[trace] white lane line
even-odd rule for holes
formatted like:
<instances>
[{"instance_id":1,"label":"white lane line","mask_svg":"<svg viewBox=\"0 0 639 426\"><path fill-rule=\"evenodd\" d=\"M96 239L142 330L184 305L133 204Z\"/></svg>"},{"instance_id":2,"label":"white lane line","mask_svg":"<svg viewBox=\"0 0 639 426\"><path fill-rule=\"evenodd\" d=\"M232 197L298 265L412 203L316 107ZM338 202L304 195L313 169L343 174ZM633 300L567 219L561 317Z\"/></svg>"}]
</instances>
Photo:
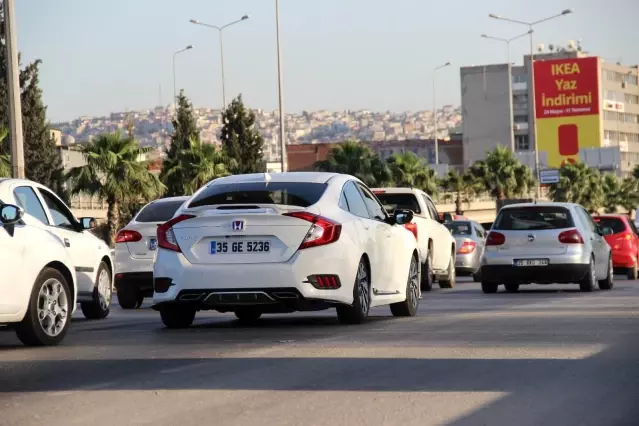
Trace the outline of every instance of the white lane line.
<instances>
[{"instance_id":1,"label":"white lane line","mask_svg":"<svg viewBox=\"0 0 639 426\"><path fill-rule=\"evenodd\" d=\"M205 363L203 362L197 362L199 363L188 364L183 366L172 368L161 370L160 371L161 374L170 374L180 372L187 370L205 365Z\"/></svg>"}]
</instances>

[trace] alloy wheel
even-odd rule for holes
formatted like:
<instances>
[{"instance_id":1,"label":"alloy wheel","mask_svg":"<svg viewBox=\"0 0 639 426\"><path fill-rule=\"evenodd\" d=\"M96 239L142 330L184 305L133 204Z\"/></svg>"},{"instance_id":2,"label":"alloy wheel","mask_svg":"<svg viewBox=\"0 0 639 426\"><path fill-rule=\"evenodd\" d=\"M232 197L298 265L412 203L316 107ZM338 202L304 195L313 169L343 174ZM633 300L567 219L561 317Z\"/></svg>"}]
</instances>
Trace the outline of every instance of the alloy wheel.
<instances>
[{"instance_id":1,"label":"alloy wheel","mask_svg":"<svg viewBox=\"0 0 639 426\"><path fill-rule=\"evenodd\" d=\"M411 262L409 273L409 278L408 291L410 295L410 302L413 307L417 307L418 302L420 295L419 271L417 265L417 261L414 257Z\"/></svg>"},{"instance_id":2,"label":"alloy wheel","mask_svg":"<svg viewBox=\"0 0 639 426\"><path fill-rule=\"evenodd\" d=\"M111 281L109 274L107 270L103 269L100 273L98 279L98 287L97 285L98 292L98 296L101 309L105 310L109 309L111 301L112 295Z\"/></svg>"},{"instance_id":3,"label":"alloy wheel","mask_svg":"<svg viewBox=\"0 0 639 426\"><path fill-rule=\"evenodd\" d=\"M357 281L359 298L360 308L363 313L368 313L370 304L370 297L368 272L367 272L365 264L361 262L358 268L357 277Z\"/></svg>"},{"instance_id":4,"label":"alloy wheel","mask_svg":"<svg viewBox=\"0 0 639 426\"><path fill-rule=\"evenodd\" d=\"M56 337L63 331L68 320L69 305L67 296L62 284L58 279L50 278L41 286L38 298L37 307L39 324L47 335L52 337Z\"/></svg>"}]
</instances>

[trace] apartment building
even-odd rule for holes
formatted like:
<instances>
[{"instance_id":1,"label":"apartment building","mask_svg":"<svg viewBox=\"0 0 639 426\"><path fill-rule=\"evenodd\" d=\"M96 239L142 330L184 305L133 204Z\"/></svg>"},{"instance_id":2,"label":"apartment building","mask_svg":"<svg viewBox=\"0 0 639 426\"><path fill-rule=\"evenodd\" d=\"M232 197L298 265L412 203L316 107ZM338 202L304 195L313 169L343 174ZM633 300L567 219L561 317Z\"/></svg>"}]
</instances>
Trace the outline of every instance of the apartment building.
<instances>
[{"instance_id":1,"label":"apartment building","mask_svg":"<svg viewBox=\"0 0 639 426\"><path fill-rule=\"evenodd\" d=\"M485 157L486 153L497 146L509 146L527 165L534 166L535 122L537 126L540 168L559 168L561 164L579 159L602 170L613 171L622 177L628 175L639 162L639 98L638 67L609 62L599 57L586 54L577 48L570 47L551 51L540 51L535 56L535 85L536 117L533 119L532 94L533 87L530 83L530 55L523 56L523 65L497 64L464 67L460 69L462 104L462 125L465 166Z\"/></svg>"}]
</instances>

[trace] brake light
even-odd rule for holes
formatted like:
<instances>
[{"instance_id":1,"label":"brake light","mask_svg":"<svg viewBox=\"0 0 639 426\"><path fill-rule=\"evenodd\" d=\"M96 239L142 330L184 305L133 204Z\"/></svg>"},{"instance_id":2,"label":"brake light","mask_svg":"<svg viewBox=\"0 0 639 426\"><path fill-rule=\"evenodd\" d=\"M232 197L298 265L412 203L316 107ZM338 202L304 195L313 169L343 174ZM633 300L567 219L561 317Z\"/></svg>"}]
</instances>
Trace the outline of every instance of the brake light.
<instances>
[{"instance_id":1,"label":"brake light","mask_svg":"<svg viewBox=\"0 0 639 426\"><path fill-rule=\"evenodd\" d=\"M577 229L573 229L561 232L558 237L559 242L566 244L584 244L583 237Z\"/></svg>"},{"instance_id":2,"label":"brake light","mask_svg":"<svg viewBox=\"0 0 639 426\"><path fill-rule=\"evenodd\" d=\"M341 287L341 283L339 277L336 275L313 275L308 277L309 282L317 289L337 289Z\"/></svg>"},{"instance_id":3,"label":"brake light","mask_svg":"<svg viewBox=\"0 0 639 426\"><path fill-rule=\"evenodd\" d=\"M122 230L117 234L115 243L122 243L137 242L142 240L142 236L139 232L131 230Z\"/></svg>"},{"instance_id":4,"label":"brake light","mask_svg":"<svg viewBox=\"0 0 639 426\"><path fill-rule=\"evenodd\" d=\"M312 223L312 225L301 244L298 250L320 246L332 243L338 240L341 233L342 225L329 219L307 212L290 212L283 215L307 221Z\"/></svg>"},{"instance_id":5,"label":"brake light","mask_svg":"<svg viewBox=\"0 0 639 426\"><path fill-rule=\"evenodd\" d=\"M475 249L477 244L473 241L465 241L458 249L457 254L467 254L472 253Z\"/></svg>"},{"instance_id":6,"label":"brake light","mask_svg":"<svg viewBox=\"0 0 639 426\"><path fill-rule=\"evenodd\" d=\"M372 192L376 195L381 194L383 194L387 191L381 190L376 190Z\"/></svg>"},{"instance_id":7,"label":"brake light","mask_svg":"<svg viewBox=\"0 0 639 426\"><path fill-rule=\"evenodd\" d=\"M172 227L177 224L181 222L196 217L193 215L188 215L184 214L176 217L158 226L157 231L157 242L159 247L177 252L181 252L179 247Z\"/></svg>"},{"instance_id":8,"label":"brake light","mask_svg":"<svg viewBox=\"0 0 639 426\"><path fill-rule=\"evenodd\" d=\"M418 228L416 223L410 222L412 223L408 223L404 224L404 227L411 232L412 232L415 237L416 241L418 238Z\"/></svg>"},{"instance_id":9,"label":"brake light","mask_svg":"<svg viewBox=\"0 0 639 426\"><path fill-rule=\"evenodd\" d=\"M494 231L490 231L487 237L486 242L486 246L497 246L502 245L504 244L506 239L504 235L498 232Z\"/></svg>"},{"instance_id":10,"label":"brake light","mask_svg":"<svg viewBox=\"0 0 639 426\"><path fill-rule=\"evenodd\" d=\"M617 241L631 241L632 239L632 235L629 233L625 233L621 235L619 235L616 237Z\"/></svg>"}]
</instances>

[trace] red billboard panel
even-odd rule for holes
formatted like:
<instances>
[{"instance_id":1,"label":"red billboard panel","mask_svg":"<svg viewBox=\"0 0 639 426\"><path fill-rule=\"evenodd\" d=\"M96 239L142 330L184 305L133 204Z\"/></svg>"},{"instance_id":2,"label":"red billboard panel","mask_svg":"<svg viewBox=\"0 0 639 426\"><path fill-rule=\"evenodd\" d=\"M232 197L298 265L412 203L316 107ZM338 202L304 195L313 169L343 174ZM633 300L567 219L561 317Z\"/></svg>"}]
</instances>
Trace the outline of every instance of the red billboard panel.
<instances>
[{"instance_id":1,"label":"red billboard panel","mask_svg":"<svg viewBox=\"0 0 639 426\"><path fill-rule=\"evenodd\" d=\"M590 115L596 115L600 114L599 85L599 62L597 57L588 57L584 58L578 58L536 61L534 67L536 115L537 119Z\"/></svg>"}]
</instances>

